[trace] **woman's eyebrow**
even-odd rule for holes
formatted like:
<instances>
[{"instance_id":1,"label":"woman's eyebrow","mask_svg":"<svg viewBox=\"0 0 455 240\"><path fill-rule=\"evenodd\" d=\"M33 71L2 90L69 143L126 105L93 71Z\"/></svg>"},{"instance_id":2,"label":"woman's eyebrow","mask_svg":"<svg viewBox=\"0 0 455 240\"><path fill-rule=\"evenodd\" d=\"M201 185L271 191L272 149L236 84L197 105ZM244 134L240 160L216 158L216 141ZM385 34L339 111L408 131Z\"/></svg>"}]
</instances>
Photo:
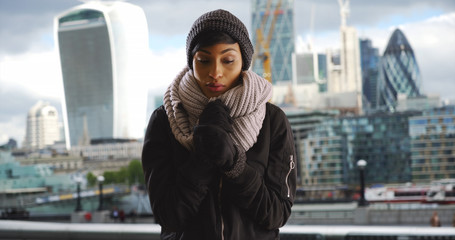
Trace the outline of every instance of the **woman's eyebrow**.
<instances>
[{"instance_id":1,"label":"woman's eyebrow","mask_svg":"<svg viewBox=\"0 0 455 240\"><path fill-rule=\"evenodd\" d=\"M233 48L228 48L223 50L222 49L221 54L223 54L229 51L237 51ZM205 53L211 55L211 53L212 52L202 49L197 50Z\"/></svg>"},{"instance_id":2,"label":"woman's eyebrow","mask_svg":"<svg viewBox=\"0 0 455 240\"><path fill-rule=\"evenodd\" d=\"M233 48L228 48L220 52L222 53L222 54L227 52L230 51L237 51Z\"/></svg>"},{"instance_id":3,"label":"woman's eyebrow","mask_svg":"<svg viewBox=\"0 0 455 240\"><path fill-rule=\"evenodd\" d=\"M208 51L203 49L201 49L197 50L203 52L207 54L211 54L212 53Z\"/></svg>"}]
</instances>

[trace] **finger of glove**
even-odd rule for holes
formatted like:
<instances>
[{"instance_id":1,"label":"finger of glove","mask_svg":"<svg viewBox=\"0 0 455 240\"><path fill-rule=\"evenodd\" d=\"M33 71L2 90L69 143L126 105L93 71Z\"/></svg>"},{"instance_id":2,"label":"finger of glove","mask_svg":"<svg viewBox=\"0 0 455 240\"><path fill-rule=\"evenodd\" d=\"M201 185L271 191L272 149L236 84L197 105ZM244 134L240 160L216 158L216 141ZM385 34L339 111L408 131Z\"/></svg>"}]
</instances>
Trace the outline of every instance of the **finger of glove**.
<instances>
[{"instance_id":1,"label":"finger of glove","mask_svg":"<svg viewBox=\"0 0 455 240\"><path fill-rule=\"evenodd\" d=\"M216 148L218 148L224 144L225 144L226 139L230 138L228 134L221 128L217 126L209 125L200 125L196 127L195 128L193 136L193 140L195 141L195 145L199 145L199 147L201 147L205 150L212 151L212 149L217 150Z\"/></svg>"},{"instance_id":2,"label":"finger of glove","mask_svg":"<svg viewBox=\"0 0 455 240\"><path fill-rule=\"evenodd\" d=\"M232 126L232 119L229 113L229 108L225 105L219 99L217 100L209 103L206 107L201 114L199 118L199 124L204 125L210 125L208 124L219 126L228 132L232 132L233 131Z\"/></svg>"},{"instance_id":3,"label":"finger of glove","mask_svg":"<svg viewBox=\"0 0 455 240\"><path fill-rule=\"evenodd\" d=\"M202 155L207 156L208 159L216 165L224 169L230 167L233 163L233 159L235 155L236 151L232 140L230 136L223 130L218 127L209 125L199 126L195 128L195 132L193 138L195 146L195 150Z\"/></svg>"},{"instance_id":4,"label":"finger of glove","mask_svg":"<svg viewBox=\"0 0 455 240\"><path fill-rule=\"evenodd\" d=\"M228 107L221 102L221 100L217 100L207 104L200 116L200 122L202 122L202 124L210 123L213 121L217 121L217 118L221 118L225 119L231 123L233 121L232 120L229 114L230 111Z\"/></svg>"}]
</instances>

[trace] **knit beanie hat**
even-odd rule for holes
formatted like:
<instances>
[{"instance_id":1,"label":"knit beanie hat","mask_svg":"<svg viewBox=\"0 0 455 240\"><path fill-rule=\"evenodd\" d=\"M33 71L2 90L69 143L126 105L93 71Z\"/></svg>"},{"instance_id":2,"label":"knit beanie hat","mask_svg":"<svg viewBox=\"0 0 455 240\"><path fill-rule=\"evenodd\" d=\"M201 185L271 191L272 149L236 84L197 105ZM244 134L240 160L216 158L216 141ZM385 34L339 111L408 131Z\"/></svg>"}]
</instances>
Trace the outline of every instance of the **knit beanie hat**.
<instances>
[{"instance_id":1,"label":"knit beanie hat","mask_svg":"<svg viewBox=\"0 0 455 240\"><path fill-rule=\"evenodd\" d=\"M248 70L250 66L254 50L246 27L238 18L226 10L219 9L214 11L208 12L199 17L193 24L191 29L187 37L186 43L187 59L189 68L193 69L192 63L193 61L193 57L192 52L198 41L198 37L202 32L209 31L219 31L227 34L237 41L240 47L243 63L242 70Z\"/></svg>"}]
</instances>

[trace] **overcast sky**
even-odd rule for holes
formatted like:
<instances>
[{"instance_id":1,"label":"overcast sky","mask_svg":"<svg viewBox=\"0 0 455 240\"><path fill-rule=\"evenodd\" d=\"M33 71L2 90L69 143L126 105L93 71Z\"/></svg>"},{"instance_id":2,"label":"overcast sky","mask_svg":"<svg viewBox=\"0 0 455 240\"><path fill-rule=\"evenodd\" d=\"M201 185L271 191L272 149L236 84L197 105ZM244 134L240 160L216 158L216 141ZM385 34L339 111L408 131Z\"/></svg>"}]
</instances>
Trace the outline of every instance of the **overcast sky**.
<instances>
[{"instance_id":1,"label":"overcast sky","mask_svg":"<svg viewBox=\"0 0 455 240\"><path fill-rule=\"evenodd\" d=\"M61 112L60 100L62 95L62 82L54 40L53 17L83 2L75 0L0 0L0 145L13 137L21 146L25 135L26 116L29 110L38 100L48 101ZM414 50L422 76L424 94L439 94L444 99L455 99L455 67L453 57L455 53L455 0L350 0L350 15L346 24L356 27L360 38L369 38L382 54L394 29L399 28L403 31ZM164 89L186 63L185 48L186 35L195 19L207 11L222 8L230 11L242 20L251 32L250 2L243 0L131 0L127 2L142 6L146 15L150 37L150 80L144 84L149 89L150 95L162 93ZM295 0L295 27L296 42L298 50L311 37L317 50L323 53L326 48L339 48L339 30L340 20L338 0Z\"/></svg>"}]
</instances>

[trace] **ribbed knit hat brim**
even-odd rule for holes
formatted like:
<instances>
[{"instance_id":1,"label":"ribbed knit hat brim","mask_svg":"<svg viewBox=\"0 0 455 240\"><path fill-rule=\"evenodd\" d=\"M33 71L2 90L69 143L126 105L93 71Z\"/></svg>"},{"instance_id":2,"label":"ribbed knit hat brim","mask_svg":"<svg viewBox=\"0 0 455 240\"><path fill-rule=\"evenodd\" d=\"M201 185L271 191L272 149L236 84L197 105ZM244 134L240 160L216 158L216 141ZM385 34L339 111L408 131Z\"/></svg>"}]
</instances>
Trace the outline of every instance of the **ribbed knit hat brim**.
<instances>
[{"instance_id":1,"label":"ribbed knit hat brim","mask_svg":"<svg viewBox=\"0 0 455 240\"><path fill-rule=\"evenodd\" d=\"M240 47L242 56L243 63L242 70L248 70L250 66L254 50L246 27L238 18L226 10L219 9L214 11L208 12L199 17L193 24L191 29L187 37L186 43L187 59L189 68L193 69L192 65L193 57L192 52L197 43L198 35L206 31L219 31L227 34L237 41Z\"/></svg>"}]
</instances>

